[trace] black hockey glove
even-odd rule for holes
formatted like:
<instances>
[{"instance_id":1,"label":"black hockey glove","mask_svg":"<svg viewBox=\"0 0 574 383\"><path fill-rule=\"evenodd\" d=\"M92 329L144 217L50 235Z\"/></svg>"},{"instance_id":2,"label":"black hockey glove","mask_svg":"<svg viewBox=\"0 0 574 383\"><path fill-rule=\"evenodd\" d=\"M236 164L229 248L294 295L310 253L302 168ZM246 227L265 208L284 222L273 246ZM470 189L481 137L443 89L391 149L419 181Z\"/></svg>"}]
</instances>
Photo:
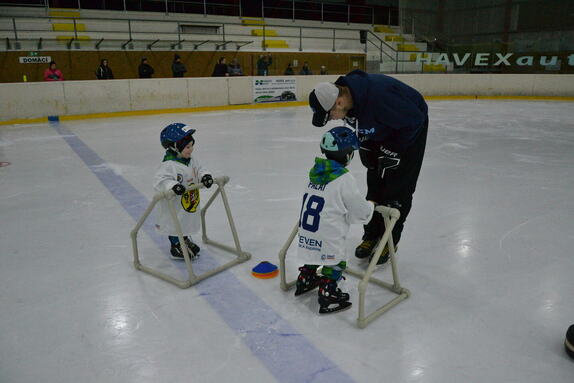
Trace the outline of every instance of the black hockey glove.
<instances>
[{"instance_id":1,"label":"black hockey glove","mask_svg":"<svg viewBox=\"0 0 574 383\"><path fill-rule=\"evenodd\" d=\"M181 184L177 184L173 186L172 189L176 195L182 195L185 191L185 187Z\"/></svg>"},{"instance_id":2,"label":"black hockey glove","mask_svg":"<svg viewBox=\"0 0 574 383\"><path fill-rule=\"evenodd\" d=\"M390 208L399 209L402 207L401 203L395 200L390 200L392 201L385 201L380 205L386 206Z\"/></svg>"},{"instance_id":3,"label":"black hockey glove","mask_svg":"<svg viewBox=\"0 0 574 383\"><path fill-rule=\"evenodd\" d=\"M398 167L400 163L400 157L398 153L391 150L385 148L381 146L380 151L382 155L378 157L378 171L381 178L384 178L385 170L390 169L388 170L394 169Z\"/></svg>"},{"instance_id":4,"label":"black hockey glove","mask_svg":"<svg viewBox=\"0 0 574 383\"><path fill-rule=\"evenodd\" d=\"M209 174L205 174L201 179L201 181L206 188L210 188L211 187L213 183L213 179L211 175Z\"/></svg>"}]
</instances>

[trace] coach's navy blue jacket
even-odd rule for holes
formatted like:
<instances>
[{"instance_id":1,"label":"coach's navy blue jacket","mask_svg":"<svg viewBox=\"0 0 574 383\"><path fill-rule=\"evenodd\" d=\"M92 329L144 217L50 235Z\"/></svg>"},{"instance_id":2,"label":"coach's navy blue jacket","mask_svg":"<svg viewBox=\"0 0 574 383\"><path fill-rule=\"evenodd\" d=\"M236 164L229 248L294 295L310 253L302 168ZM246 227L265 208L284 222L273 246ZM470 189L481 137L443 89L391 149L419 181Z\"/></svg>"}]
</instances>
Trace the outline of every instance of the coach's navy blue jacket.
<instances>
[{"instance_id":1,"label":"coach's navy blue jacket","mask_svg":"<svg viewBox=\"0 0 574 383\"><path fill-rule=\"evenodd\" d=\"M428 107L421 94L411 87L398 80L388 76L379 74L368 74L360 70L355 70L339 78L334 84L349 87L353 100L353 109L349 111L348 116L357 118L359 139L363 141L382 141L387 148L398 152L402 152L413 143L422 129L428 117Z\"/></svg>"}]
</instances>

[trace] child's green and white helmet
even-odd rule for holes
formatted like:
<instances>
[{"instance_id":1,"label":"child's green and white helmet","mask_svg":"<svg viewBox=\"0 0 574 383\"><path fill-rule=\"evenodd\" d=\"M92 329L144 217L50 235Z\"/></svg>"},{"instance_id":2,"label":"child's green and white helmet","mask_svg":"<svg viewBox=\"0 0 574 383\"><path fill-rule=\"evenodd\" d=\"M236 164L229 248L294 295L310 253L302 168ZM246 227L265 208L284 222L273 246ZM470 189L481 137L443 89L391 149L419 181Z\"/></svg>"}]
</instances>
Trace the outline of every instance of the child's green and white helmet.
<instances>
[{"instance_id":1,"label":"child's green and white helmet","mask_svg":"<svg viewBox=\"0 0 574 383\"><path fill-rule=\"evenodd\" d=\"M354 151L359 149L359 143L356 135L352 130L347 127L335 127L326 132L323 136L320 145L322 154L323 152L327 158L338 162L345 166L349 164L353 157Z\"/></svg>"}]
</instances>

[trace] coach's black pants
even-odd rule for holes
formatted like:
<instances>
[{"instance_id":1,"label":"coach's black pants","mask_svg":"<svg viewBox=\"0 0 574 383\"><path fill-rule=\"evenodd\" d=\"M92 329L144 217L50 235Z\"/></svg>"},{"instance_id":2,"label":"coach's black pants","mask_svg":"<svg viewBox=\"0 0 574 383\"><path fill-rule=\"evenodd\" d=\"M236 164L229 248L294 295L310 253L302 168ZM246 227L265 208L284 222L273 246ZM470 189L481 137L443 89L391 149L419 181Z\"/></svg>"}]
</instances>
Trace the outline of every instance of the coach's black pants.
<instances>
[{"instance_id":1,"label":"coach's black pants","mask_svg":"<svg viewBox=\"0 0 574 383\"><path fill-rule=\"evenodd\" d=\"M399 242L405 221L410 211L415 190L424 155L428 128L428 118L415 141L401 156L401 160L398 167L384 172L383 178L380 177L380 172L378 168L378 157L382 155L379 148L385 144L379 141L366 141L361 143L360 157L363 165L367 167L367 194L366 199L382 205L399 204L400 217L393 230L393 239L395 243ZM383 217L375 211L370 222L364 226L363 240L377 240L382 236L385 230Z\"/></svg>"}]
</instances>

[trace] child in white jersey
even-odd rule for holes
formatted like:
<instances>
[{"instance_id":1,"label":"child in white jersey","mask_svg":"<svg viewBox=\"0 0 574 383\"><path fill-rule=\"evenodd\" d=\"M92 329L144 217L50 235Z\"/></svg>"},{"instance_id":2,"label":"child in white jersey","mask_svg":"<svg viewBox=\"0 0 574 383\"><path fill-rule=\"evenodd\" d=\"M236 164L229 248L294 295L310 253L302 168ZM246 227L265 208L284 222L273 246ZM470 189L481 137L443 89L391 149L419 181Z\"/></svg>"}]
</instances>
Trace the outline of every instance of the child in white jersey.
<instances>
[{"instance_id":1,"label":"child in white jersey","mask_svg":"<svg viewBox=\"0 0 574 383\"><path fill-rule=\"evenodd\" d=\"M343 292L336 286L346 266L345 241L351 223L366 224L371 219L374 209L374 203L365 200L358 188L355 180L346 168L352 159L354 151L359 149L359 142L354 132L346 127L337 127L330 130L323 135L320 147L326 158L316 158L314 167L309 171L309 180L305 189L300 215L298 235L298 258L305 265L299 268L300 273L296 283L296 297L319 286L318 298L321 314L339 311L350 307L349 294ZM322 265L321 276L317 275L317 269Z\"/></svg>"},{"instance_id":2,"label":"child in white jersey","mask_svg":"<svg viewBox=\"0 0 574 383\"><path fill-rule=\"evenodd\" d=\"M194 258L198 257L200 249L192 240L190 235L200 230L200 197L198 189L188 191L187 188L200 182L208 188L212 186L213 179L209 172L203 169L197 159L192 157L195 141L193 137L194 129L182 123L173 123L163 129L160 136L161 144L166 150L163 160L154 178L154 189L159 192L173 190L176 196L170 200L164 199L160 201L160 211L156 227L160 233L168 235L171 245L170 251L172 258L182 260L184 259L182 248L168 207L170 203L174 206L184 235L184 240L190 255Z\"/></svg>"}]
</instances>

